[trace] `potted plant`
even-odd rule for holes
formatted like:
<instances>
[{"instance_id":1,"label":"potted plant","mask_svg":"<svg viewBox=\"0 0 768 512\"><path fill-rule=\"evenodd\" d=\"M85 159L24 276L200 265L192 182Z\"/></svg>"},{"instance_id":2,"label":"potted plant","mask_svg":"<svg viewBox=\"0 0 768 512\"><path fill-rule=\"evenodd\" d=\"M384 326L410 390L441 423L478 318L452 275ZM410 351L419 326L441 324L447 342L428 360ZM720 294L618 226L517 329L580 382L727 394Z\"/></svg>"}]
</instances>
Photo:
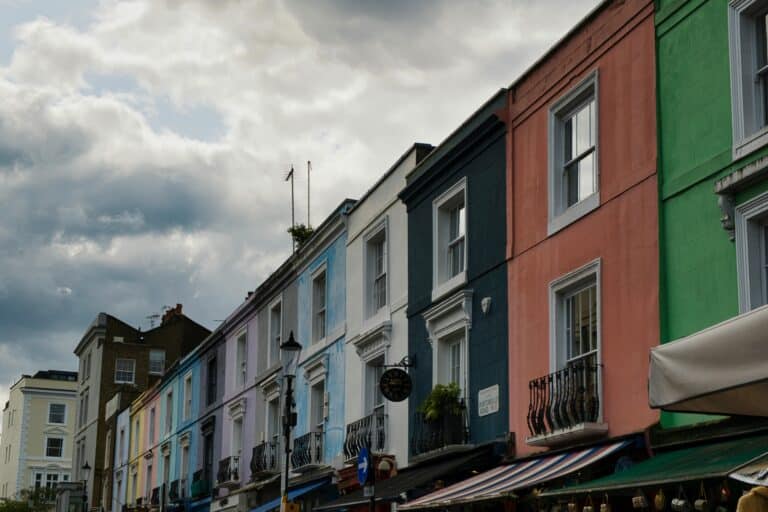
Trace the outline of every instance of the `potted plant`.
<instances>
[{"instance_id":1,"label":"potted plant","mask_svg":"<svg viewBox=\"0 0 768 512\"><path fill-rule=\"evenodd\" d=\"M460 444L464 442L464 435L463 414L464 405L461 395L461 390L457 384L453 382L447 385L437 384L417 410L423 415L429 429L432 433L433 442L439 445Z\"/></svg>"}]
</instances>

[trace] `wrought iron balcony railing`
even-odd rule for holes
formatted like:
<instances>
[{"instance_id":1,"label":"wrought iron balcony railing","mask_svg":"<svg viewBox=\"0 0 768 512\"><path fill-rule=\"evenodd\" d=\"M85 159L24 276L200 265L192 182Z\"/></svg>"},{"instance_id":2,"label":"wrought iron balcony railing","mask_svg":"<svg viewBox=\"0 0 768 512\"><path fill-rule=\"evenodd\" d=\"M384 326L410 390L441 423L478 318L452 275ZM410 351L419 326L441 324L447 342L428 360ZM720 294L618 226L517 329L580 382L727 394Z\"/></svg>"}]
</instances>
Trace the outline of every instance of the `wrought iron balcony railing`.
<instances>
[{"instance_id":1,"label":"wrought iron balcony railing","mask_svg":"<svg viewBox=\"0 0 768 512\"><path fill-rule=\"evenodd\" d=\"M210 485L210 481L207 477L211 472L210 465L208 468L199 470L194 473L191 488L191 498L198 498L210 494L211 490Z\"/></svg>"},{"instance_id":2,"label":"wrought iron balcony railing","mask_svg":"<svg viewBox=\"0 0 768 512\"><path fill-rule=\"evenodd\" d=\"M310 432L294 439L293 448L291 455L291 464L294 470L299 471L313 467L319 466L323 464L323 444L324 432Z\"/></svg>"},{"instance_id":3,"label":"wrought iron balcony railing","mask_svg":"<svg viewBox=\"0 0 768 512\"><path fill-rule=\"evenodd\" d=\"M599 388L600 366L591 361L580 360L570 364L562 369L529 382L530 400L527 421L530 432L533 437L546 435L558 430L569 429L581 424L597 422L600 416L601 397Z\"/></svg>"},{"instance_id":4,"label":"wrought iron balcony railing","mask_svg":"<svg viewBox=\"0 0 768 512\"><path fill-rule=\"evenodd\" d=\"M226 485L239 482L239 456L230 456L220 460L217 475L217 485Z\"/></svg>"},{"instance_id":5,"label":"wrought iron balcony railing","mask_svg":"<svg viewBox=\"0 0 768 512\"><path fill-rule=\"evenodd\" d=\"M275 439L263 442L253 448L250 466L252 478L264 475L278 472L280 468L280 443Z\"/></svg>"},{"instance_id":6,"label":"wrought iron balcony railing","mask_svg":"<svg viewBox=\"0 0 768 512\"><path fill-rule=\"evenodd\" d=\"M347 459L351 459L356 458L363 447L367 447L374 452L382 452L385 450L387 435L387 415L382 412L376 412L347 425L346 430L346 436L344 446L344 453Z\"/></svg>"},{"instance_id":7,"label":"wrought iron balcony railing","mask_svg":"<svg viewBox=\"0 0 768 512\"><path fill-rule=\"evenodd\" d=\"M414 430L411 440L411 451L414 456L420 455L452 445L458 445L467 444L469 437L469 432L466 424L466 409L462 402L461 412L457 414L446 414L434 421L428 421L422 413L415 413Z\"/></svg>"},{"instance_id":8,"label":"wrought iron balcony railing","mask_svg":"<svg viewBox=\"0 0 768 512\"><path fill-rule=\"evenodd\" d=\"M171 482L168 488L168 501L173 502L180 500L179 489L179 480L174 480L176 481Z\"/></svg>"}]
</instances>

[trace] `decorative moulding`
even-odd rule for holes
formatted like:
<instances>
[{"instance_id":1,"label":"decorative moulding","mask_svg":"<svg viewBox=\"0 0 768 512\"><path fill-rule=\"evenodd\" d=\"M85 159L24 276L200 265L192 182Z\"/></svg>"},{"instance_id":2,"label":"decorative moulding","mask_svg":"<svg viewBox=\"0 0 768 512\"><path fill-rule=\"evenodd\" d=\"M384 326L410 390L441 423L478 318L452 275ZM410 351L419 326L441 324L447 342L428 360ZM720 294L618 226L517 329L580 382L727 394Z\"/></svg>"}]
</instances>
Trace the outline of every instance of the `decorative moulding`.
<instances>
[{"instance_id":1,"label":"decorative moulding","mask_svg":"<svg viewBox=\"0 0 768 512\"><path fill-rule=\"evenodd\" d=\"M246 397L242 397L236 400L235 400L228 405L228 410L230 418L234 419L242 417L245 413L246 409Z\"/></svg>"},{"instance_id":2,"label":"decorative moulding","mask_svg":"<svg viewBox=\"0 0 768 512\"><path fill-rule=\"evenodd\" d=\"M311 385L324 379L328 369L328 354L325 353L312 360L304 363L303 368L305 378Z\"/></svg>"},{"instance_id":3,"label":"decorative moulding","mask_svg":"<svg viewBox=\"0 0 768 512\"><path fill-rule=\"evenodd\" d=\"M280 393L280 367L276 367L267 377L260 381L259 386L266 400L271 400Z\"/></svg>"},{"instance_id":4,"label":"decorative moulding","mask_svg":"<svg viewBox=\"0 0 768 512\"><path fill-rule=\"evenodd\" d=\"M355 346L357 354L361 359L366 360L370 359L384 352L390 344L392 327L391 320L385 320L376 324L357 337L353 342Z\"/></svg>"},{"instance_id":5,"label":"decorative moulding","mask_svg":"<svg viewBox=\"0 0 768 512\"><path fill-rule=\"evenodd\" d=\"M472 302L473 290L462 290L442 301L428 310L422 315L425 320L429 338L428 341L433 344L440 339L462 328L471 329L472 321Z\"/></svg>"}]
</instances>

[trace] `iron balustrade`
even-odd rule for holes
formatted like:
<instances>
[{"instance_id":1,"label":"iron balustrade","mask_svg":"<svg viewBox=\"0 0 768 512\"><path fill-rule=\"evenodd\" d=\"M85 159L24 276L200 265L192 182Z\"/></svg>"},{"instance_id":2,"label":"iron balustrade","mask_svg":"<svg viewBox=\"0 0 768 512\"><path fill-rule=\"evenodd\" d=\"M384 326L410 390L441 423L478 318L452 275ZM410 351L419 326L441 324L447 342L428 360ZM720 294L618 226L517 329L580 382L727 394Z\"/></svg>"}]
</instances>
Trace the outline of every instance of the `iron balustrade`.
<instances>
[{"instance_id":1,"label":"iron balustrade","mask_svg":"<svg viewBox=\"0 0 768 512\"><path fill-rule=\"evenodd\" d=\"M168 491L168 500L172 502L178 501L180 499L179 490L179 480L174 480L176 481L171 482Z\"/></svg>"},{"instance_id":2,"label":"iron balustrade","mask_svg":"<svg viewBox=\"0 0 768 512\"><path fill-rule=\"evenodd\" d=\"M268 473L278 472L280 468L280 442L273 440L263 442L253 448L250 467L252 476Z\"/></svg>"},{"instance_id":3,"label":"iron balustrade","mask_svg":"<svg viewBox=\"0 0 768 512\"><path fill-rule=\"evenodd\" d=\"M344 446L344 452L347 459L352 459L357 457L361 449L365 447L374 452L383 452L386 445L387 415L382 412L377 411L354 422L347 425L346 430L346 436Z\"/></svg>"},{"instance_id":4,"label":"iron balustrade","mask_svg":"<svg viewBox=\"0 0 768 512\"><path fill-rule=\"evenodd\" d=\"M197 471L193 474L193 478L191 492L191 497L196 498L210 494L210 481L205 477L210 474L211 469L209 465L208 467Z\"/></svg>"},{"instance_id":5,"label":"iron balustrade","mask_svg":"<svg viewBox=\"0 0 768 512\"><path fill-rule=\"evenodd\" d=\"M239 456L229 456L219 461L219 466L217 474L217 481L219 485L226 483L235 482L239 481Z\"/></svg>"},{"instance_id":6,"label":"iron balustrade","mask_svg":"<svg viewBox=\"0 0 768 512\"><path fill-rule=\"evenodd\" d=\"M599 385L601 366L591 361L580 360L572 363L560 370L535 379L529 382L530 399L527 420L531 435L535 437L548 434L558 430L571 428L580 424L598 421L600 412L600 398Z\"/></svg>"},{"instance_id":7,"label":"iron balustrade","mask_svg":"<svg viewBox=\"0 0 768 512\"><path fill-rule=\"evenodd\" d=\"M461 412L444 414L436 420L427 420L424 414L419 412L415 413L414 430L411 440L411 451L414 456L427 453L451 445L467 444L469 437L469 432L466 426L466 409L462 400Z\"/></svg>"},{"instance_id":8,"label":"iron balustrade","mask_svg":"<svg viewBox=\"0 0 768 512\"><path fill-rule=\"evenodd\" d=\"M323 442L324 432L320 431L318 432L310 432L294 439L293 448L291 455L291 464L294 469L299 469L305 466L321 465L323 461Z\"/></svg>"}]
</instances>

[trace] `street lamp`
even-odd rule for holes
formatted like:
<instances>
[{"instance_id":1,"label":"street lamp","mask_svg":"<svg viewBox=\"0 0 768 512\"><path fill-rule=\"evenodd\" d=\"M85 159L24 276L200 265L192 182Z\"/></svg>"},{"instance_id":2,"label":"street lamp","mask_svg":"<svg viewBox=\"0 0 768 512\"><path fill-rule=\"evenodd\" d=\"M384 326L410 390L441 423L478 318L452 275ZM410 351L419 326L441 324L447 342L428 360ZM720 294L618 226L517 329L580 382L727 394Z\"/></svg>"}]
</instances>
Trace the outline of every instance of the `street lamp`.
<instances>
[{"instance_id":1,"label":"street lamp","mask_svg":"<svg viewBox=\"0 0 768 512\"><path fill-rule=\"evenodd\" d=\"M291 429L296 425L296 414L293 410L293 381L295 378L300 354L302 347L295 339L292 330L287 340L280 345L280 358L282 363L285 394L284 398L283 431L284 441L285 461L283 478L281 488L282 494L281 511L287 511L288 495L289 466L291 449L290 444Z\"/></svg>"},{"instance_id":2,"label":"street lamp","mask_svg":"<svg viewBox=\"0 0 768 512\"><path fill-rule=\"evenodd\" d=\"M87 487L88 482L90 475L91 468L87 461L86 461L84 465L81 467L81 471L83 479L83 503L84 511L87 512L88 508Z\"/></svg>"}]
</instances>

